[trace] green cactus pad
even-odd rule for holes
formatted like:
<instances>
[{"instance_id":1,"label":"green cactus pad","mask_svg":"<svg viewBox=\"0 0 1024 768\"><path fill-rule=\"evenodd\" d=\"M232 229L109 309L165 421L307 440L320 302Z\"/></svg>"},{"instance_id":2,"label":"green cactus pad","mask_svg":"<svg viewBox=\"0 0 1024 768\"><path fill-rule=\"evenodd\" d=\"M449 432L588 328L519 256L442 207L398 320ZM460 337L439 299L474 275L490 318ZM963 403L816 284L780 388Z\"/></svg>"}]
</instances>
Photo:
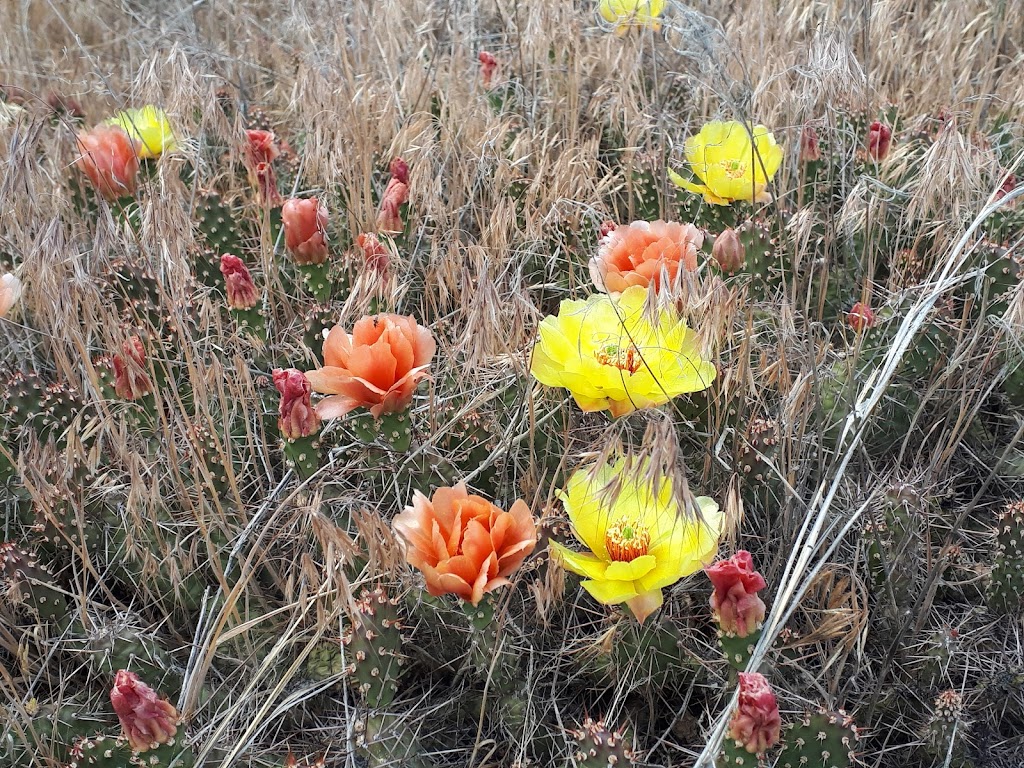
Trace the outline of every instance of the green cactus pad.
<instances>
[{"instance_id":1,"label":"green cactus pad","mask_svg":"<svg viewBox=\"0 0 1024 768\"><path fill-rule=\"evenodd\" d=\"M620 768L634 765L631 740L625 729L610 729L603 720L597 720L587 717L579 729L570 730L569 734L574 743L573 749L575 764L581 768Z\"/></svg>"},{"instance_id":2,"label":"green cactus pad","mask_svg":"<svg viewBox=\"0 0 1024 768\"><path fill-rule=\"evenodd\" d=\"M793 726L784 734L785 746L778 760L779 768L848 768L856 763L855 751L859 740L856 726L850 716L840 710L836 712L807 713L801 721Z\"/></svg>"},{"instance_id":3,"label":"green cactus pad","mask_svg":"<svg viewBox=\"0 0 1024 768\"><path fill-rule=\"evenodd\" d=\"M379 586L371 590L364 589L354 602L350 625L343 638L348 673L369 706L375 709L387 707L393 700L398 688L398 683L404 671L405 659L401 651L403 643L398 600L387 596L383 588Z\"/></svg>"},{"instance_id":4,"label":"green cactus pad","mask_svg":"<svg viewBox=\"0 0 1024 768\"><path fill-rule=\"evenodd\" d=\"M6 595L5 601L9 601L16 607L24 607L41 621L58 622L67 619L69 608L67 600L58 588L54 579L46 567L38 562L36 558L13 542L0 543L0 595Z\"/></svg>"},{"instance_id":5,"label":"green cactus pad","mask_svg":"<svg viewBox=\"0 0 1024 768\"><path fill-rule=\"evenodd\" d=\"M990 581L987 595L989 606L995 610L1010 613L1018 613L1021 609L1024 592L1024 501L1014 501L1007 504L1005 508L998 514L995 534L996 544Z\"/></svg>"}]
</instances>

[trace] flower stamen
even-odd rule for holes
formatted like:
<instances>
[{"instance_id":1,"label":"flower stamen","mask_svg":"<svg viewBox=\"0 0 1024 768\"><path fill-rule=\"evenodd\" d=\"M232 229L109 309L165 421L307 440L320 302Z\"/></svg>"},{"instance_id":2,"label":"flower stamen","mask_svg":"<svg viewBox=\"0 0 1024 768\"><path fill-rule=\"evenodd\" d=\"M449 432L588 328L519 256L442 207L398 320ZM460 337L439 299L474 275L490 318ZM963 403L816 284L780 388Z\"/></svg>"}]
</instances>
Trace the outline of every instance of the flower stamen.
<instances>
[{"instance_id":1,"label":"flower stamen","mask_svg":"<svg viewBox=\"0 0 1024 768\"><path fill-rule=\"evenodd\" d=\"M595 350L594 354L595 358L600 364L627 371L632 375L638 371L643 363L640 353L634 344L630 344L625 350L616 344L608 344Z\"/></svg>"},{"instance_id":2,"label":"flower stamen","mask_svg":"<svg viewBox=\"0 0 1024 768\"><path fill-rule=\"evenodd\" d=\"M629 562L639 557L647 554L650 543L650 532L648 528L637 524L626 518L620 518L607 529L605 540L606 548L610 561Z\"/></svg>"}]
</instances>

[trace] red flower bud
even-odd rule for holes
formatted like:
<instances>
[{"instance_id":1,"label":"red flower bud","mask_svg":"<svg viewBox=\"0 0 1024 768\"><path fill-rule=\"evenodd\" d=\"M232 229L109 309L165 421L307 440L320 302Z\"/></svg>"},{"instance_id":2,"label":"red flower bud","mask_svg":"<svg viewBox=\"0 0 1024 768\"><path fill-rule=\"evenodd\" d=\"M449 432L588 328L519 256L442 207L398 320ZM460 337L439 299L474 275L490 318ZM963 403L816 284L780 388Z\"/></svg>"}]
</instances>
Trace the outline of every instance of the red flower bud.
<instances>
[{"instance_id":1,"label":"red flower bud","mask_svg":"<svg viewBox=\"0 0 1024 768\"><path fill-rule=\"evenodd\" d=\"M282 434L286 439L293 440L315 434L320 429L321 419L310 403L311 385L304 373L296 369L274 369L273 374L274 386L281 395L278 425Z\"/></svg>"},{"instance_id":2,"label":"red flower bud","mask_svg":"<svg viewBox=\"0 0 1024 768\"><path fill-rule=\"evenodd\" d=\"M87 175L95 188L108 200L112 201L126 195L135 195L139 165L135 147L128 135L121 127L110 125L100 125L89 131L79 132L77 139L82 155L74 164Z\"/></svg>"},{"instance_id":3,"label":"red flower bud","mask_svg":"<svg viewBox=\"0 0 1024 768\"><path fill-rule=\"evenodd\" d=\"M599 239L603 240L606 237L616 230L618 226L616 222L612 220L605 220L601 222L599 232Z\"/></svg>"},{"instance_id":4,"label":"red flower bud","mask_svg":"<svg viewBox=\"0 0 1024 768\"><path fill-rule=\"evenodd\" d=\"M389 265L389 256L386 248L373 233L362 233L357 236L357 244L362 250L365 266L367 270L375 272L381 276L386 276Z\"/></svg>"},{"instance_id":5,"label":"red flower bud","mask_svg":"<svg viewBox=\"0 0 1024 768\"><path fill-rule=\"evenodd\" d=\"M801 138L800 161L805 162L818 161L821 157L818 134L812 125L805 125L802 132Z\"/></svg>"},{"instance_id":6,"label":"red flower bud","mask_svg":"<svg viewBox=\"0 0 1024 768\"><path fill-rule=\"evenodd\" d=\"M728 737L750 754L759 754L765 752L781 740L781 720L776 697L765 677L759 673L740 673L739 675L739 697L737 707L729 724Z\"/></svg>"},{"instance_id":7,"label":"red flower bud","mask_svg":"<svg viewBox=\"0 0 1024 768\"><path fill-rule=\"evenodd\" d=\"M152 391L153 386L145 370L146 362L146 356L145 349L141 340L138 336L133 336L122 345L123 355L115 353L113 357L113 362L115 381L115 391L118 396L127 400L136 400Z\"/></svg>"},{"instance_id":8,"label":"red flower bud","mask_svg":"<svg viewBox=\"0 0 1024 768\"><path fill-rule=\"evenodd\" d=\"M236 256L229 254L223 254L220 263L220 270L224 278L228 305L233 309L241 310L250 309L258 303L258 293L249 270L243 261Z\"/></svg>"},{"instance_id":9,"label":"red flower bud","mask_svg":"<svg viewBox=\"0 0 1024 768\"><path fill-rule=\"evenodd\" d=\"M867 139L868 153L874 160L879 162L883 160L889 152L892 138L892 131L890 127L879 121L873 121L869 127Z\"/></svg>"},{"instance_id":10,"label":"red flower bud","mask_svg":"<svg viewBox=\"0 0 1024 768\"><path fill-rule=\"evenodd\" d=\"M996 190L995 197L996 200L1000 200L1014 190L1017 185L1017 179L1015 175L1011 173L1006 176L999 189Z\"/></svg>"},{"instance_id":11,"label":"red flower bud","mask_svg":"<svg viewBox=\"0 0 1024 768\"><path fill-rule=\"evenodd\" d=\"M408 184L409 180L408 172L409 172L408 164L404 160L399 157L395 157L391 162L389 166L389 171L391 175L392 179L396 179L403 184Z\"/></svg>"},{"instance_id":12,"label":"red flower bud","mask_svg":"<svg viewBox=\"0 0 1024 768\"><path fill-rule=\"evenodd\" d=\"M852 329L858 333L873 326L875 322L875 315L872 309L866 304L862 302L857 302L851 309L848 315L848 323Z\"/></svg>"},{"instance_id":13,"label":"red flower bud","mask_svg":"<svg viewBox=\"0 0 1024 768\"><path fill-rule=\"evenodd\" d=\"M312 265L324 263L328 257L328 251L326 239L326 230L328 215L326 207L316 198L303 199L293 198L285 202L282 211L282 222L284 227L287 247L298 265Z\"/></svg>"},{"instance_id":14,"label":"red flower bud","mask_svg":"<svg viewBox=\"0 0 1024 768\"><path fill-rule=\"evenodd\" d=\"M277 144L276 136L273 132L264 130L246 130L247 144L245 148L245 163L248 168L254 169L261 163L270 163L280 155L280 149Z\"/></svg>"},{"instance_id":15,"label":"red flower bud","mask_svg":"<svg viewBox=\"0 0 1024 768\"><path fill-rule=\"evenodd\" d=\"M483 87L489 91L492 86L492 81L498 65L497 59L490 53L486 51L480 51L478 55L478 59L481 65L480 70Z\"/></svg>"},{"instance_id":16,"label":"red flower bud","mask_svg":"<svg viewBox=\"0 0 1024 768\"><path fill-rule=\"evenodd\" d=\"M746 257L744 246L737 233L734 229L730 228L725 230L716 237L712 249L712 257L721 269L728 274L735 274L745 265Z\"/></svg>"},{"instance_id":17,"label":"red flower bud","mask_svg":"<svg viewBox=\"0 0 1024 768\"><path fill-rule=\"evenodd\" d=\"M391 178L382 196L376 223L377 231L385 233L401 233L404 229L404 224L401 217L400 207L409 200L408 173L408 165L400 158L395 158L390 165Z\"/></svg>"},{"instance_id":18,"label":"red flower bud","mask_svg":"<svg viewBox=\"0 0 1024 768\"><path fill-rule=\"evenodd\" d=\"M721 561L705 570L714 588L710 603L722 633L743 638L755 631L765 617L766 606L757 593L767 586L762 575L753 569L752 555L747 551L741 550L728 559Z\"/></svg>"},{"instance_id":19,"label":"red flower bud","mask_svg":"<svg viewBox=\"0 0 1024 768\"><path fill-rule=\"evenodd\" d=\"M139 679L137 675L124 669L116 673L114 685L110 692L110 699L131 748L138 752L144 752L161 744L171 743L176 733L178 714L174 706L167 701L160 698L156 692Z\"/></svg>"}]
</instances>

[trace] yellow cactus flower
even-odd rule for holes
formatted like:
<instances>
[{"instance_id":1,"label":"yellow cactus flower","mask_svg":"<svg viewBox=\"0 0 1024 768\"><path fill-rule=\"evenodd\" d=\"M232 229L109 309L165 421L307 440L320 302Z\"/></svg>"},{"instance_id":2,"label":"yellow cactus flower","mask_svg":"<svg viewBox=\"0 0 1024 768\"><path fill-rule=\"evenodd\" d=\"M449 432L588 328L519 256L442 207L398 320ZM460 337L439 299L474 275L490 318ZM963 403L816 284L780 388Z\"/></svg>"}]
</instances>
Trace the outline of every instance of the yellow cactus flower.
<instances>
[{"instance_id":1,"label":"yellow cactus flower","mask_svg":"<svg viewBox=\"0 0 1024 768\"><path fill-rule=\"evenodd\" d=\"M177 145L171 126L164 111L152 105L148 105L140 109L131 109L118 113L107 121L107 124L120 126L134 142L138 158L155 158L167 151L173 151Z\"/></svg>"},{"instance_id":2,"label":"yellow cactus flower","mask_svg":"<svg viewBox=\"0 0 1024 768\"><path fill-rule=\"evenodd\" d=\"M656 32L660 31L661 25L658 20L664 10L665 0L601 0L599 4L599 12L602 18L607 22L615 25L615 34L620 36L625 34L633 27L643 28L649 27Z\"/></svg>"},{"instance_id":3,"label":"yellow cactus flower","mask_svg":"<svg viewBox=\"0 0 1024 768\"><path fill-rule=\"evenodd\" d=\"M704 125L698 134L689 138L685 143L686 158L693 172L703 183L697 184L686 180L670 168L669 176L676 185L703 196L707 202L720 205L728 205L735 201L770 202L771 196L764 190L781 165L784 150L776 144L773 134L763 125L756 125L752 129L736 121L713 121Z\"/></svg>"},{"instance_id":4,"label":"yellow cactus flower","mask_svg":"<svg viewBox=\"0 0 1024 768\"><path fill-rule=\"evenodd\" d=\"M582 586L599 602L609 605L625 603L641 624L662 605L664 588L710 564L716 555L724 517L715 501L706 496L695 499L699 514L688 514L674 495L671 479L663 476L656 485L649 477L649 463L641 462L628 465L624 457L613 464L578 470L570 478L560 496L577 538L591 551L576 552L554 541L550 542L554 555L566 569L583 577Z\"/></svg>"},{"instance_id":5,"label":"yellow cactus flower","mask_svg":"<svg viewBox=\"0 0 1024 768\"><path fill-rule=\"evenodd\" d=\"M711 385L716 372L713 364L700 357L695 334L675 312L667 309L645 311L647 289L632 285L616 299L603 294L592 295L586 301L562 300L557 316L547 316L539 326L539 341L533 352L531 374L544 385L567 388L584 411L609 410L613 416L621 416L637 409L660 405L683 393L702 391Z\"/></svg>"}]
</instances>

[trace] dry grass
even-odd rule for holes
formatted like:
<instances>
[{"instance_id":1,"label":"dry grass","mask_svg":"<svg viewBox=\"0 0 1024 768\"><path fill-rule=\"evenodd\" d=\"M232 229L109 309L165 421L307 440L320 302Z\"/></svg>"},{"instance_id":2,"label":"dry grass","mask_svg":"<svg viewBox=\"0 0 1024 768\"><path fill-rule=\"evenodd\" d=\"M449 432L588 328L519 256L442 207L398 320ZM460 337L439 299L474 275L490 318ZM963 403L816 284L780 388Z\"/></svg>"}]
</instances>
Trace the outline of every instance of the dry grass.
<instances>
[{"instance_id":1,"label":"dry grass","mask_svg":"<svg viewBox=\"0 0 1024 768\"><path fill-rule=\"evenodd\" d=\"M471 484L486 476L501 503L524 497L553 536L564 532L557 482L586 459L632 444L730 512L728 544L756 551L773 606L754 659L766 659L788 714L815 706L852 711L865 733L860 759L869 766L928 764L917 748L933 699L915 700L914 666L936 630L959 627L959 651L942 686L964 692L971 721L969 757L977 767L1019 765L1024 743L1012 730L1024 711L1020 623L979 609L994 509L1023 490L1024 454L1020 416L993 395L1008 372L1001 350L1020 345L1020 290L1003 318L984 331L948 304L958 285L974 284L972 255L1001 169L1014 167L992 147L993 125L1018 149L1024 136L1024 16L1014 0L701 0L667 10L664 34L610 35L587 2L167 0L18 0L0 4L0 82L27 111L0 119L0 254L9 254L26 289L19 312L0 322L0 372L32 369L76 389L89 404L68 428L62 451L28 437L0 449L16 458L26 493L5 498L3 540L20 538L19 504L52 521L69 502L84 527L98 507L113 508L138 580L128 586L69 535L68 595L94 639L119 631L160 638L182 668L178 706L205 765L281 765L284 753L325 753L329 764L353 766L357 699L342 678L310 681L305 661L321 642L341 637L358 590L385 579L422 615L420 585L401 557L387 522L408 502L423 466L447 460L453 432L469 413L496 428L483 465L465 473ZM706 414L654 411L614 422L576 410L564 394L533 385L527 370L537 324L563 298L590 293L586 261L601 220L638 218L637 172L652 170L663 211L675 202L664 169L682 164L682 143L707 117L722 116L765 123L791 149L808 122L828 141L842 185L840 203L829 214L797 205L802 169L791 151L774 183L773 233L797 265L832 270L852 238L867 244L850 295L899 309L901 330L858 399L860 414L838 444L819 424L821 383L844 353L824 296L794 281L768 307L704 270L678 298L722 372ZM393 281L384 288L358 287L330 310L348 326L378 299L431 325L439 344L433 382L418 408L419 443L386 473L352 460L359 448L340 436L318 476L301 484L281 469L265 379L274 363L313 367L301 340L306 302L284 289L283 245L262 225L250 250L274 295L267 348L235 334L219 311L218 295L190 280L198 193L232 183L245 115L259 108L302 161L294 192L325 198L338 244L374 227L381 170L398 154L411 166L411 234L392 254ZM539 765L534 744L594 713L632 727L645 765L695 765L717 753L728 713L728 670L719 661L699 576L675 589L664 610L685 672L657 687L649 648L602 677L593 671L626 630L542 557L534 558L499 605L518 627L505 639L523 655L529 717L518 734L475 721L473 686L438 626L415 625L417 675L394 710L440 765ZM91 125L120 107L162 104L186 142L147 179L136 228L105 206L87 218L72 200L75 122L53 118L45 105L51 92L80 103ZM149 361L151 375L169 372L150 439L141 443L131 428L132 405L103 398L95 357L118 350L131 333L103 290L104 276L118 259L151 266L159 292L158 310L181 331L173 358ZM910 614L889 612L865 565L870 539L860 531L894 478L911 482L930 511ZM69 640L0 621L0 710L24 723L35 701L72 699L58 677L83 673L55 660ZM899 359L936 323L949 329L954 346L921 388L910 426L892 449L875 453L868 433L885 421ZM853 175L863 136L850 134L843 116L890 108L907 132L938 130L924 155L899 142L878 174ZM740 493L745 426L755 415L774 418L779 437L768 498ZM923 275L886 286L866 278L897 243L922 242ZM497 112L480 84L476 53L494 52L512 99ZM191 611L179 612L187 574L202 570L208 582ZM461 613L438 606L448 636L466 632ZM233 165L208 151L211 139L226 136ZM572 765L563 744L548 759ZM238 207L259 224L241 189ZM40 746L37 765L58 765ZM243 109L225 113L224 93ZM77 464L94 473L81 484Z\"/></svg>"}]
</instances>

